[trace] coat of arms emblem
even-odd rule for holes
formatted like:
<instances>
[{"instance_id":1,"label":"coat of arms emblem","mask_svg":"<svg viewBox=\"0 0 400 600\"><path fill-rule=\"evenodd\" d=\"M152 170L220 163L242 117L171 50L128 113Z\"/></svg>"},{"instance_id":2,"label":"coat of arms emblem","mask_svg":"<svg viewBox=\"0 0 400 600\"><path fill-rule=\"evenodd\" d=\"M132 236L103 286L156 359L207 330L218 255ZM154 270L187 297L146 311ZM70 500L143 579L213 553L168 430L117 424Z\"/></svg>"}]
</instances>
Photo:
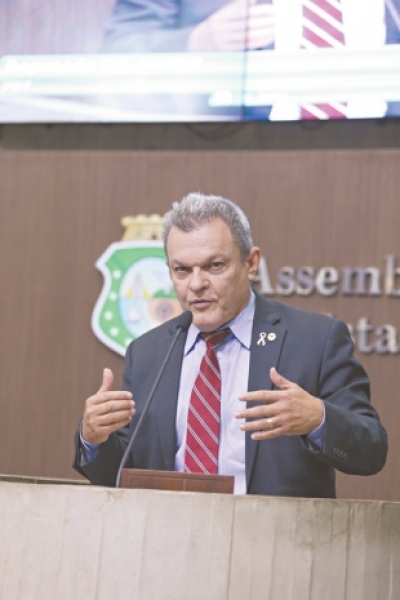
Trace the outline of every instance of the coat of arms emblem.
<instances>
[{"instance_id":1,"label":"coat of arms emblem","mask_svg":"<svg viewBox=\"0 0 400 600\"><path fill-rule=\"evenodd\" d=\"M104 276L103 288L95 306L92 316L92 328L96 336L107 346L123 356L129 343L145 332L171 318L180 314L181 308L176 298L169 275L163 245L161 240L163 221L159 215L139 215L135 217L122 217L121 222L126 230L121 241L112 243L96 262L96 266Z\"/></svg>"}]
</instances>

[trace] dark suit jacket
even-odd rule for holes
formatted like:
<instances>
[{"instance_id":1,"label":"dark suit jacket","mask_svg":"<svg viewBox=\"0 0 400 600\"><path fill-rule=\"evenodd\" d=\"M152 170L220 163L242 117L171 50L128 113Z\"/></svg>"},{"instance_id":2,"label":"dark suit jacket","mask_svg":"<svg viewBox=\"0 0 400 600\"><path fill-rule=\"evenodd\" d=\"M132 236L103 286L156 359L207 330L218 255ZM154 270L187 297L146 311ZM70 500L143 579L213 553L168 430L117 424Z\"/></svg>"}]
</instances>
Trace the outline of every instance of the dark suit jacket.
<instances>
[{"instance_id":1,"label":"dark suit jacket","mask_svg":"<svg viewBox=\"0 0 400 600\"><path fill-rule=\"evenodd\" d=\"M194 27L231 1L231 0L128 0L117 0L106 33L102 51L107 52L185 52L187 48L187 40Z\"/></svg>"},{"instance_id":2,"label":"dark suit jacket","mask_svg":"<svg viewBox=\"0 0 400 600\"><path fill-rule=\"evenodd\" d=\"M312 450L301 436L285 436L266 441L253 441L246 433L246 472L248 493L257 494L312 497L335 497L334 469L353 474L368 475L378 472L385 463L387 451L387 438L378 416L369 401L369 383L366 373L352 354L353 344L346 325L339 320L320 314L303 311L257 297L251 349L248 390L272 389L269 371L273 365L284 376L324 401L326 413L324 444L321 451ZM83 467L78 466L79 446L77 433L75 468L95 484L114 485L117 471L129 435L136 424L176 328L177 318L139 337L127 349L123 388L132 392L138 410L129 426L114 434L101 446L97 458ZM175 347L133 448L130 465L139 468L173 470L176 447L175 419L181 366L185 339L183 334ZM263 346L256 344L261 332L276 334L276 340Z\"/></svg>"}]
</instances>

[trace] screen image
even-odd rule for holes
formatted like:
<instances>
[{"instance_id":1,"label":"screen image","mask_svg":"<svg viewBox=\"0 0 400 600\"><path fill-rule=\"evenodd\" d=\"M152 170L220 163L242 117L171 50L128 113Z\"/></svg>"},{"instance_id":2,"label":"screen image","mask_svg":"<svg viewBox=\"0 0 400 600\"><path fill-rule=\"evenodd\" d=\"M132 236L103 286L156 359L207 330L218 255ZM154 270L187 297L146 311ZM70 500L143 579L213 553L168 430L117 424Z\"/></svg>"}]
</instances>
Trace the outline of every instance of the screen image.
<instances>
[{"instance_id":1,"label":"screen image","mask_svg":"<svg viewBox=\"0 0 400 600\"><path fill-rule=\"evenodd\" d=\"M80 122L186 122L274 120L380 118L400 115L400 0L202 0L54 0L50 3L39 0L3 0L0 7L0 123Z\"/></svg>"}]
</instances>

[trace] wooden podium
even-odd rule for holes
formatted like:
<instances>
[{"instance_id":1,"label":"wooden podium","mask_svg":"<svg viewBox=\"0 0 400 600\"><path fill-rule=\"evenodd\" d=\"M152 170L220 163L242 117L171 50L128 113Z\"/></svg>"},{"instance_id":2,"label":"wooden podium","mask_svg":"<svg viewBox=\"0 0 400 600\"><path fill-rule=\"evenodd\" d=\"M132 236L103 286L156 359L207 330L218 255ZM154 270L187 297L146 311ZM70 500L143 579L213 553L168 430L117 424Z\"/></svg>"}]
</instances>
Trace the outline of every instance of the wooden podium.
<instances>
[{"instance_id":1,"label":"wooden podium","mask_svg":"<svg viewBox=\"0 0 400 600\"><path fill-rule=\"evenodd\" d=\"M121 477L121 488L138 489L144 489L176 491L219 493L232 494L234 487L234 477L230 476L201 474L194 474L156 470L134 469L123 469Z\"/></svg>"},{"instance_id":2,"label":"wooden podium","mask_svg":"<svg viewBox=\"0 0 400 600\"><path fill-rule=\"evenodd\" d=\"M0 476L0 598L6 600L187 600L395 600L400 599L400 503L268 497L109 488L76 482Z\"/></svg>"}]
</instances>

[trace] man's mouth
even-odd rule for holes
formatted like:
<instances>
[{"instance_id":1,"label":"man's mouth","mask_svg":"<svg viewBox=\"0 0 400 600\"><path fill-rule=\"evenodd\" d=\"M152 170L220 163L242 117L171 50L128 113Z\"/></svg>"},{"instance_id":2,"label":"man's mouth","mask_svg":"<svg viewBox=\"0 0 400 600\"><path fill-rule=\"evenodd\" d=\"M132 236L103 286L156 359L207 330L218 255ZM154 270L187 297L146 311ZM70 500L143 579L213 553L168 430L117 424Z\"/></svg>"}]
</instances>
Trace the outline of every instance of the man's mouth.
<instances>
[{"instance_id":1,"label":"man's mouth","mask_svg":"<svg viewBox=\"0 0 400 600\"><path fill-rule=\"evenodd\" d=\"M204 299L196 299L188 302L191 308L198 309L200 310L208 307L212 302L212 300Z\"/></svg>"}]
</instances>

